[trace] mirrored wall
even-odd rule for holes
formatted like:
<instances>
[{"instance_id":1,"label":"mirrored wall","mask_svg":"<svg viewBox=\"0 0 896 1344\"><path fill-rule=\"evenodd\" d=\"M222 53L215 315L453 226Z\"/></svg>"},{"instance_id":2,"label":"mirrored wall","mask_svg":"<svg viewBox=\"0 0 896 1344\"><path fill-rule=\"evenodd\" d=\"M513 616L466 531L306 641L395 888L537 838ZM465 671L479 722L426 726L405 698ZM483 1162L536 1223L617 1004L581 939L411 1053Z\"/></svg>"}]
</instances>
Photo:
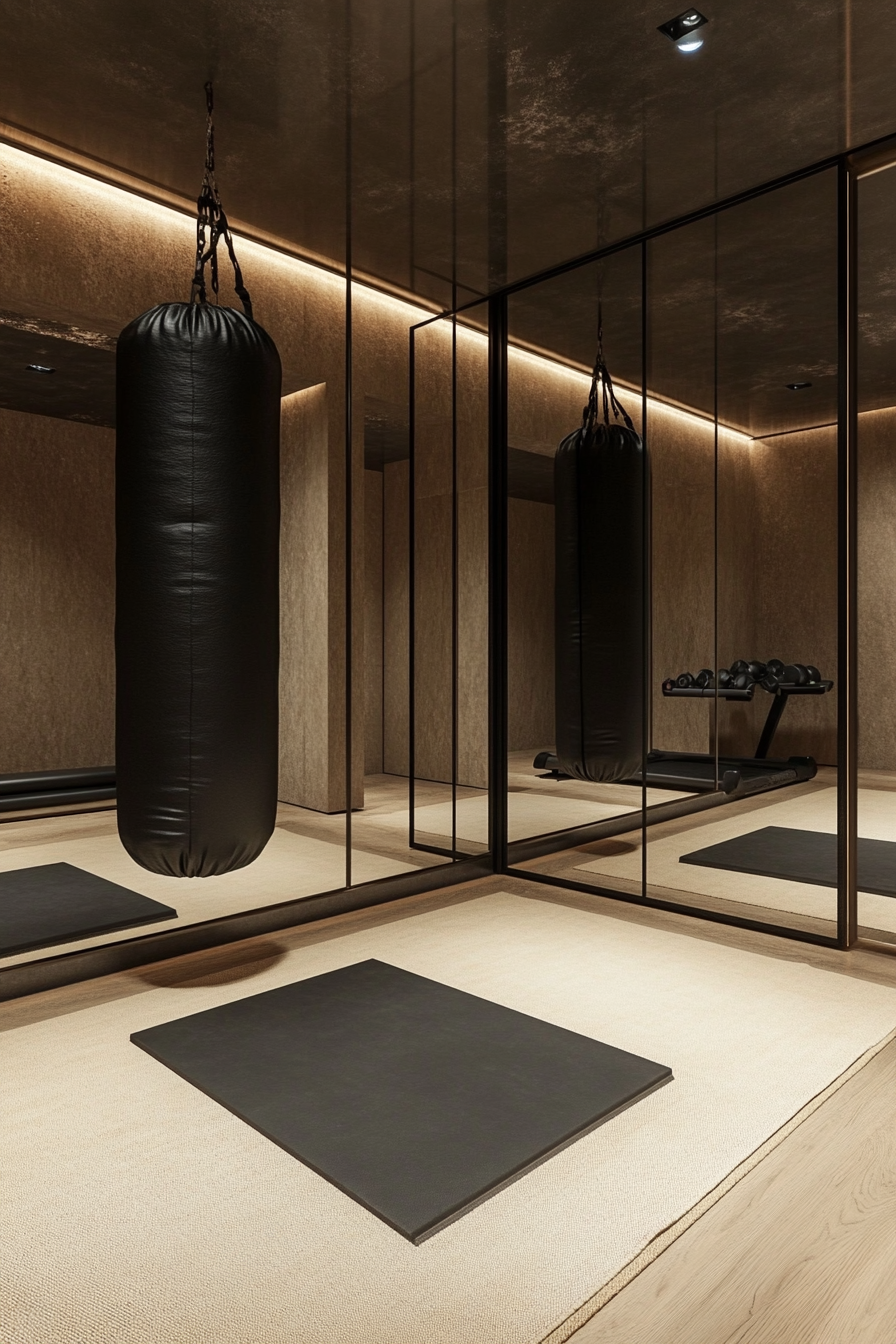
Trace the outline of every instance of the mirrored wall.
<instances>
[{"instance_id":1,"label":"mirrored wall","mask_svg":"<svg viewBox=\"0 0 896 1344\"><path fill-rule=\"evenodd\" d=\"M123 850L116 828L114 715L115 529L115 348L119 330L157 302L189 298L196 226L187 209L179 210L10 147L0 147L13 255L0 293L0 566L3 576L3 654L0 675L0 878L29 909L28 883L64 882L45 928L11 926L0 947L0 974L10 991L76 975L75 962L92 973L275 928L451 880L451 870L487 849L475 825L470 845L453 824L455 807L486 796L487 680L479 631L487 601L480 541L487 543L487 337L449 323L432 328L429 347L420 339L418 362L430 379L417 407L409 406L410 332L430 311L260 242L238 237L237 248L257 319L273 338L281 355L281 620L279 804L275 831L260 858L244 869L205 879L174 879L144 870ZM110 912L79 916L79 883L98 879L125 893ZM220 302L236 304L222 260ZM104 949L116 952L113 961L83 957Z\"/></svg>"},{"instance_id":2,"label":"mirrored wall","mask_svg":"<svg viewBox=\"0 0 896 1344\"><path fill-rule=\"evenodd\" d=\"M862 933L896 937L896 849L875 851L891 877L863 876L863 841L889 838L885 735L870 716L885 714L879 689L863 691L857 836L851 831L856 792L846 758L849 686L855 674L849 659L855 516L846 481L856 462L851 370L861 369L860 498L859 636L864 657L881 677L887 619L879 608L893 588L880 570L881 483L864 484L875 468L886 473L885 409L874 439L865 407L896 401L886 381L891 364L884 241L896 218L886 199L886 173L861 182L856 249L856 170L832 166L652 235L509 292L507 299L507 832L511 871L601 893L824 941L848 938L847 898L857 838ZM643 638L631 618L608 620L600 599L590 613L581 592L626 581L613 554L603 579L589 572L583 529L607 526L607 502L580 464L578 543L585 568L572 575L586 608L572 643L567 632L569 514L558 510L558 445L582 424L599 328L618 399L646 444L650 482L645 487ZM627 762L591 777L581 757L558 751L558 696L568 714L570 665L581 663L582 715L600 715L602 705L643 694L640 737L628 730ZM859 298L860 347L847 343L856 257L867 299ZM600 673L588 672L589 651L599 650ZM626 735L611 722L602 725L609 739ZM614 520L621 555L630 539ZM629 584L628 604L639 606L638 584ZM873 896L874 881L893 889Z\"/></svg>"}]
</instances>

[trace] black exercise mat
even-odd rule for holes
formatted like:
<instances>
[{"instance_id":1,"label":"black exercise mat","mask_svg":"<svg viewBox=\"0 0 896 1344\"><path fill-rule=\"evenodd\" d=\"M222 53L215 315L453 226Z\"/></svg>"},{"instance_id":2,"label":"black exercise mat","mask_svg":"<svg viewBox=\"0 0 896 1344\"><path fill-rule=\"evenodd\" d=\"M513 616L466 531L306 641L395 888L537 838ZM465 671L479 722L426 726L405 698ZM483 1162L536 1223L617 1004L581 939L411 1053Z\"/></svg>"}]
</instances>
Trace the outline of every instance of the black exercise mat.
<instances>
[{"instance_id":1,"label":"black exercise mat","mask_svg":"<svg viewBox=\"0 0 896 1344\"><path fill-rule=\"evenodd\" d=\"M837 835L828 833L769 826L682 856L680 862L831 887L837 887ZM858 887L862 892L892 897L896 895L896 842L859 838L857 851Z\"/></svg>"},{"instance_id":2,"label":"black exercise mat","mask_svg":"<svg viewBox=\"0 0 896 1344\"><path fill-rule=\"evenodd\" d=\"M369 960L135 1033L131 1040L342 1190L414 1243L420 1242L574 1140L672 1078L670 1068L376 960Z\"/></svg>"},{"instance_id":3,"label":"black exercise mat","mask_svg":"<svg viewBox=\"0 0 896 1344\"><path fill-rule=\"evenodd\" d=\"M0 957L77 940L99 934L175 918L177 910L67 863L54 863L0 873Z\"/></svg>"}]
</instances>

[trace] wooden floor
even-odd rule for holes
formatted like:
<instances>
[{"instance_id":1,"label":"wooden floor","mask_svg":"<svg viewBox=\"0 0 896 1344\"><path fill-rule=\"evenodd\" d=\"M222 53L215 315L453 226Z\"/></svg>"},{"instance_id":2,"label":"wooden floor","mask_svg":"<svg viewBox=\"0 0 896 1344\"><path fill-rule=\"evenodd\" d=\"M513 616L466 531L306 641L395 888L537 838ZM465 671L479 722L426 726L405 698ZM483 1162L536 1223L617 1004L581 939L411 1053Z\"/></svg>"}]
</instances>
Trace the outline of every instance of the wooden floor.
<instances>
[{"instance_id":1,"label":"wooden floor","mask_svg":"<svg viewBox=\"0 0 896 1344\"><path fill-rule=\"evenodd\" d=\"M890 1344L896 1341L896 1043L891 1043L572 1337L573 1344Z\"/></svg>"},{"instance_id":2,"label":"wooden floor","mask_svg":"<svg viewBox=\"0 0 896 1344\"><path fill-rule=\"evenodd\" d=\"M573 1344L896 1344L896 1045L894 1041L878 1054L570 1338ZM890 951L861 946L845 954L603 900L591 908L769 955L803 962L896 986L896 957Z\"/></svg>"}]
</instances>

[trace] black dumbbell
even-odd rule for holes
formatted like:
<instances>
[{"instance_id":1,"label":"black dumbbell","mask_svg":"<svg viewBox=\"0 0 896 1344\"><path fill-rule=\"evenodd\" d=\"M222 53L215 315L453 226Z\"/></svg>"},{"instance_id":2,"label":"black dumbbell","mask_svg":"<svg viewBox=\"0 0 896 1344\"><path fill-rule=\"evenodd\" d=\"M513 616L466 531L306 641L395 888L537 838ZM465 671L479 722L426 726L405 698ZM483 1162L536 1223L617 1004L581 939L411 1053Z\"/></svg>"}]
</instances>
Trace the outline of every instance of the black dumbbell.
<instances>
[{"instance_id":1,"label":"black dumbbell","mask_svg":"<svg viewBox=\"0 0 896 1344\"><path fill-rule=\"evenodd\" d=\"M713 674L711 669L703 668L697 674L694 680L697 687L702 688L708 687L713 682Z\"/></svg>"},{"instance_id":2,"label":"black dumbbell","mask_svg":"<svg viewBox=\"0 0 896 1344\"><path fill-rule=\"evenodd\" d=\"M757 660L751 660L748 664L747 669L755 681L759 681L766 674L767 668L766 664Z\"/></svg>"},{"instance_id":3,"label":"black dumbbell","mask_svg":"<svg viewBox=\"0 0 896 1344\"><path fill-rule=\"evenodd\" d=\"M662 682L662 689L663 693L667 694L674 690L676 686L676 681L672 678L668 678Z\"/></svg>"},{"instance_id":4,"label":"black dumbbell","mask_svg":"<svg viewBox=\"0 0 896 1344\"><path fill-rule=\"evenodd\" d=\"M749 671L741 671L736 674L733 679L733 684L735 688L745 690L755 683Z\"/></svg>"},{"instance_id":5,"label":"black dumbbell","mask_svg":"<svg viewBox=\"0 0 896 1344\"><path fill-rule=\"evenodd\" d=\"M730 670L733 677L736 677L738 674L749 671L749 664L744 660L738 660L731 664Z\"/></svg>"},{"instance_id":6,"label":"black dumbbell","mask_svg":"<svg viewBox=\"0 0 896 1344\"><path fill-rule=\"evenodd\" d=\"M766 673L760 680L759 684L768 692L773 694L780 683L781 678L772 671L766 671Z\"/></svg>"},{"instance_id":7,"label":"black dumbbell","mask_svg":"<svg viewBox=\"0 0 896 1344\"><path fill-rule=\"evenodd\" d=\"M806 665L806 670L808 674L810 683L816 683L821 682L822 678L820 671L813 665Z\"/></svg>"},{"instance_id":8,"label":"black dumbbell","mask_svg":"<svg viewBox=\"0 0 896 1344\"><path fill-rule=\"evenodd\" d=\"M810 680L808 670L804 665L798 664L793 664L785 667L782 679L784 683L798 685L800 686L808 684Z\"/></svg>"},{"instance_id":9,"label":"black dumbbell","mask_svg":"<svg viewBox=\"0 0 896 1344\"><path fill-rule=\"evenodd\" d=\"M724 688L729 687L732 683L732 677L730 671L725 668L719 670L718 679L719 688Z\"/></svg>"},{"instance_id":10,"label":"black dumbbell","mask_svg":"<svg viewBox=\"0 0 896 1344\"><path fill-rule=\"evenodd\" d=\"M766 667L767 673L771 673L780 679L782 676L786 665L780 660L776 659L772 659L767 662Z\"/></svg>"},{"instance_id":11,"label":"black dumbbell","mask_svg":"<svg viewBox=\"0 0 896 1344\"><path fill-rule=\"evenodd\" d=\"M676 686L681 689L686 689L694 686L694 677L689 672L684 672L676 678Z\"/></svg>"}]
</instances>

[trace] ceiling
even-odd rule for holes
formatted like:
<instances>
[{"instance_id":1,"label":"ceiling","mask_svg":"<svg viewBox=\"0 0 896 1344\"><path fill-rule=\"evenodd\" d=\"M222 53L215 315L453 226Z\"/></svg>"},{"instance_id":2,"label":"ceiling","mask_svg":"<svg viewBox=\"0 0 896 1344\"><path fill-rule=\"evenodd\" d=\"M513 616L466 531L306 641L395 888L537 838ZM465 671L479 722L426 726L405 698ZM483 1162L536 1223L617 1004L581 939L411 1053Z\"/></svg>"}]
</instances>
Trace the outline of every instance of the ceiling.
<instances>
[{"instance_id":1,"label":"ceiling","mask_svg":"<svg viewBox=\"0 0 896 1344\"><path fill-rule=\"evenodd\" d=\"M896 7L887 0L724 0L706 0L706 46L684 58L656 28L676 10L664 0L565 0L562 6L531 0L258 0L251 6L231 0L46 1L7 9L0 55L0 120L183 195L194 196L201 176L204 141L203 82L216 81L219 184L229 214L305 250L343 263L349 243L354 268L446 305L478 294L895 129ZM650 245L648 375L655 391L709 410L719 383L722 416L756 434L824 420L834 406L833 229L828 184L753 204ZM597 272L522 294L511 306L514 335L587 363L593 356L596 287L603 291L609 354L622 378L641 378L640 279L630 259L617 258ZM864 318L868 332L863 393L877 404L895 401L896 274L889 262L896 196L883 173L865 195ZM802 376L814 386L798 396L784 387Z\"/></svg>"}]
</instances>

